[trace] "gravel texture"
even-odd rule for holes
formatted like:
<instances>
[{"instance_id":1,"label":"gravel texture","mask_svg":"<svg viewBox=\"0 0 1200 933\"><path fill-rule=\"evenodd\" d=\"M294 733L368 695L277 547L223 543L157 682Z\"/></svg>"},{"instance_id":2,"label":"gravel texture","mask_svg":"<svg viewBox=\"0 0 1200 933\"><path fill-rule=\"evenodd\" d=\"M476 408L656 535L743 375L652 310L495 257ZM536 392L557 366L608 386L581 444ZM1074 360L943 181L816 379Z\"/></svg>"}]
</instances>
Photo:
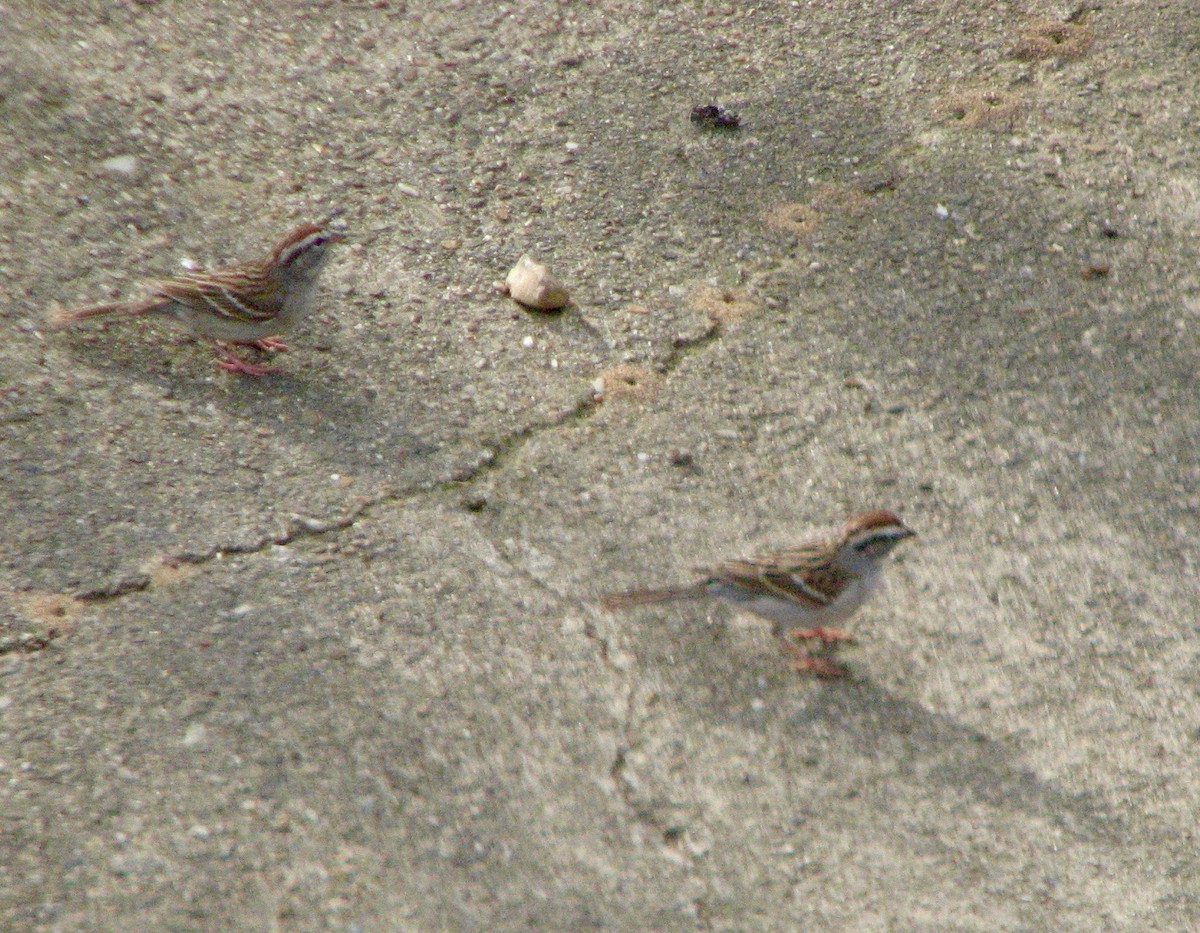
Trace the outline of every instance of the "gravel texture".
<instances>
[{"instance_id":1,"label":"gravel texture","mask_svg":"<svg viewBox=\"0 0 1200 933\"><path fill-rule=\"evenodd\" d=\"M1120 931L1200 928L1200 674L1200 376L1200 16L1186 3L683 3L0 0L0 928L7 930L665 930ZM921 536L897 554L887 592L859 615L847 682L807 681L787 669L764 624L700 602L608 615L594 605L604 591L689 580L693 565L780 545L870 505L897 508ZM46 309L133 293L138 280L257 254L294 224L336 213L351 231L322 278L322 305L261 380L217 371L210 350L163 323L121 320L47 332ZM555 314L524 311L496 288L523 253L545 263L570 291L573 305ZM737 127L692 122L692 109L712 104L738 115Z\"/></svg>"}]
</instances>

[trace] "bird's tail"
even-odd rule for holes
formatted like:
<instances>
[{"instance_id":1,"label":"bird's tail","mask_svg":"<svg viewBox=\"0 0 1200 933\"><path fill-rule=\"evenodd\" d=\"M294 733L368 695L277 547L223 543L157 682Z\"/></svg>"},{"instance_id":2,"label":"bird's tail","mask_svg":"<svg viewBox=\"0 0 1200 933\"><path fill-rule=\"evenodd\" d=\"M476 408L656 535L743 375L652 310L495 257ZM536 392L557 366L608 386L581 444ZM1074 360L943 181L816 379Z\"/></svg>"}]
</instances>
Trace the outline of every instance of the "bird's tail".
<instances>
[{"instance_id":1,"label":"bird's tail","mask_svg":"<svg viewBox=\"0 0 1200 933\"><path fill-rule=\"evenodd\" d=\"M46 318L49 328L55 330L66 327L86 318L107 315L119 315L130 316L151 313L162 310L170 303L160 298L148 298L138 302L123 302L99 304L72 309L55 306L48 311Z\"/></svg>"},{"instance_id":2,"label":"bird's tail","mask_svg":"<svg viewBox=\"0 0 1200 933\"><path fill-rule=\"evenodd\" d=\"M598 601L601 607L608 610L673 601L704 598L707 594L702 585L656 589L643 589L605 595Z\"/></svg>"}]
</instances>

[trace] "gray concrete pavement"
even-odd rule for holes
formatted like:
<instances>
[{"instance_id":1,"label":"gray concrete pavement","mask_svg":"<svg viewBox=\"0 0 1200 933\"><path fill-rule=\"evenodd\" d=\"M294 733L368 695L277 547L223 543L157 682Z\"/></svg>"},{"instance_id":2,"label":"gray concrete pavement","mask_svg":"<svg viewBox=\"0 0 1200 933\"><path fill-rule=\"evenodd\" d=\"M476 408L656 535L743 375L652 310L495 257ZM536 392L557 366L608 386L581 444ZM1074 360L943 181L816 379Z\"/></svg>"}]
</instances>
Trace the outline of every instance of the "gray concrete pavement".
<instances>
[{"instance_id":1,"label":"gray concrete pavement","mask_svg":"<svg viewBox=\"0 0 1200 933\"><path fill-rule=\"evenodd\" d=\"M1197 427L1200 17L1184 3L1095 8L855 4L312 4L8 3L0 49L0 490L0 928L18 930L1185 930L1200 925L1197 630L1200 431ZM692 566L780 544L874 504L898 509L921 536L897 554L887 592L860 614L847 682L811 682L788 671L764 624L703 603L606 614L594 602L605 590L688 580ZM49 334L44 309L128 292L133 280L253 254L294 222L340 211L354 236L324 274L322 312L295 335L280 374L255 381L215 371L208 350L165 326L125 322ZM570 284L578 304L559 316L520 312L492 287L528 251ZM703 132L687 120L692 105L716 100L742 113L736 132ZM132 173L105 161L133 154Z\"/></svg>"}]
</instances>

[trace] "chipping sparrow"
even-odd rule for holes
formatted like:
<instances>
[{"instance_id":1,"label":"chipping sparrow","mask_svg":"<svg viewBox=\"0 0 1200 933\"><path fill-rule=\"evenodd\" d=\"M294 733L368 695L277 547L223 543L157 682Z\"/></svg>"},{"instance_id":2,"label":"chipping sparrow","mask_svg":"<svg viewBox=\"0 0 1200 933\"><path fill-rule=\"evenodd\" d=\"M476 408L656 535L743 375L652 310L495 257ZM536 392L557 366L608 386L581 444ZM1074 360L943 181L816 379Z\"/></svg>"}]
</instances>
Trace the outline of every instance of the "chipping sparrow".
<instances>
[{"instance_id":1,"label":"chipping sparrow","mask_svg":"<svg viewBox=\"0 0 1200 933\"><path fill-rule=\"evenodd\" d=\"M213 340L218 348L218 365L229 371L261 376L271 369L242 360L226 344L250 344L264 350L286 350L288 346L273 338L298 324L312 309L318 275L328 258L328 246L345 238L343 234L310 223L292 230L265 259L244 262L211 272L196 272L145 284L150 295L139 301L101 304L75 309L54 309L49 316L50 325L56 329L93 316L165 313L173 315L197 335Z\"/></svg>"},{"instance_id":2,"label":"chipping sparrow","mask_svg":"<svg viewBox=\"0 0 1200 933\"><path fill-rule=\"evenodd\" d=\"M676 600L716 597L773 622L773 634L792 657L793 668L827 677L843 677L846 669L825 657L815 657L807 653L797 642L816 639L826 646L852 638L843 631L829 627L850 619L882 581L882 560L901 540L915 535L893 512L873 509L852 517L835 537L809 540L790 550L743 560L729 560L701 572L707 576L690 586L651 590L636 590L604 597L600 604L608 609ZM788 630L788 626L805 626Z\"/></svg>"}]
</instances>

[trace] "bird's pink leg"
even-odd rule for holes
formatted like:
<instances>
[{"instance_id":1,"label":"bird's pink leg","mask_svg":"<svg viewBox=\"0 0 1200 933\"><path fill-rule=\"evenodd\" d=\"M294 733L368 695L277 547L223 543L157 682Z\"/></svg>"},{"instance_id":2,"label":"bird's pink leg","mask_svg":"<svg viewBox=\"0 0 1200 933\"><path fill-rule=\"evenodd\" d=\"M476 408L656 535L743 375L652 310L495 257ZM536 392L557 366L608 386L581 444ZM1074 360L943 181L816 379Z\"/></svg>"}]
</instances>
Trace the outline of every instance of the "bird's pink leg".
<instances>
[{"instance_id":1,"label":"bird's pink leg","mask_svg":"<svg viewBox=\"0 0 1200 933\"><path fill-rule=\"evenodd\" d=\"M277 352L285 352L290 350L290 346L275 337L266 337L253 342L253 345L264 351Z\"/></svg>"},{"instance_id":2,"label":"bird's pink leg","mask_svg":"<svg viewBox=\"0 0 1200 933\"><path fill-rule=\"evenodd\" d=\"M272 368L254 364L240 358L222 342L214 341L218 351L217 366L228 371L253 376L260 376L268 374L274 371Z\"/></svg>"},{"instance_id":3,"label":"bird's pink leg","mask_svg":"<svg viewBox=\"0 0 1200 933\"><path fill-rule=\"evenodd\" d=\"M795 640L819 639L825 645L833 644L839 642L851 642L855 640L853 636L839 629L824 627L816 627L808 629L795 629L790 631L789 636Z\"/></svg>"},{"instance_id":4,"label":"bird's pink leg","mask_svg":"<svg viewBox=\"0 0 1200 933\"><path fill-rule=\"evenodd\" d=\"M828 679L841 679L847 676L849 670L844 666L824 657L815 657L809 654L790 641L780 639L781 648L790 656L790 665L793 670L802 673L809 673Z\"/></svg>"}]
</instances>

